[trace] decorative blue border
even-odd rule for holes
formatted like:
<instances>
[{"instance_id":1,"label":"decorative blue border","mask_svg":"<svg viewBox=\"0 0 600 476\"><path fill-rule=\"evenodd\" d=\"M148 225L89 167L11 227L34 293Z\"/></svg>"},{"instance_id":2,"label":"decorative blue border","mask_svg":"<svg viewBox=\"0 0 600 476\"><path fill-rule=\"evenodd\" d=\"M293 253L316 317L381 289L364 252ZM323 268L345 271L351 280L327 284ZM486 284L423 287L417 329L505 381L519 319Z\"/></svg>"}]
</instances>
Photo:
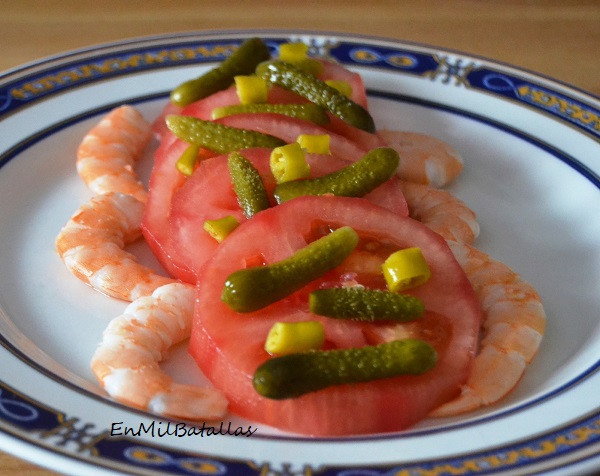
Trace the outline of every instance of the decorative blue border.
<instances>
[{"instance_id":1,"label":"decorative blue border","mask_svg":"<svg viewBox=\"0 0 600 476\"><path fill-rule=\"evenodd\" d=\"M467 77L470 88L483 90L513 100L524 103L568 122L599 139L600 137L600 114L599 110L564 94L559 93L539 84L527 81L515 75L510 75L494 69L482 68L470 72Z\"/></svg>"},{"instance_id":2,"label":"decorative blue border","mask_svg":"<svg viewBox=\"0 0 600 476\"><path fill-rule=\"evenodd\" d=\"M107 468L134 467L140 470L159 470L162 474L184 475L311 476L410 476L420 474L431 476L456 475L488 475L498 471L521 469L542 463L550 459L600 446L600 411L572 424L532 440L471 454L441 460L403 464L392 464L354 468L330 466L314 468L308 464L299 469L270 467L269 463L258 465L250 461L238 460L221 461L205 455L167 449L138 441L133 438L110 436L109 430L94 431L95 425L83 422L26 397L0 380L0 420L29 435L38 434L37 445L50 447L50 440L59 448L74 444L82 461L93 462Z\"/></svg>"},{"instance_id":3,"label":"decorative blue border","mask_svg":"<svg viewBox=\"0 0 600 476\"><path fill-rule=\"evenodd\" d=\"M478 66L474 60L459 57L452 59L447 55L428 53L415 49L382 46L373 44L367 46L344 40L330 40L317 36L310 37L306 36L314 53L328 56L343 64L374 67L412 75L450 82L520 103L559 119L600 140L600 107L548 88L541 82L536 82L493 68ZM225 59L244 39L196 40L183 39L180 43L167 46L129 47L118 51L99 54L91 58L75 60L20 76L0 86L0 116L11 113L30 103L70 88L124 75L169 67L218 62ZM264 35L263 39L274 51L280 43L289 39Z\"/></svg>"},{"instance_id":4,"label":"decorative blue border","mask_svg":"<svg viewBox=\"0 0 600 476\"><path fill-rule=\"evenodd\" d=\"M0 381L0 420L28 434L37 434L40 442L51 437L59 439L58 446L77 441L80 452L91 452L94 462L106 467L123 464L177 474L258 474L266 476L325 475L347 476L432 474L486 474L538 464L550 458L585 450L600 443L600 412L549 434L511 446L439 461L416 463L400 467L393 465L365 468L319 468L318 472L309 465L299 470L270 468L268 464L259 468L247 461L217 461L203 455L190 456L187 452L167 451L157 446L143 445L133 439L109 437L105 429L94 433L92 425L67 416L23 396ZM406 48L396 48L373 45L365 46L350 42L324 40L318 36L310 43L314 52L327 55L342 63L382 68L475 89L539 110L569 124L589 136L600 138L600 114L598 108L531 81L490 68L477 67L472 61L443 57ZM0 118L61 91L93 82L147 70L220 61L230 53L242 40L205 40L191 41L187 41L166 47L133 47L43 69L7 82L0 87ZM598 186L600 182L597 175L574 160L566 161ZM0 166L32 143L31 139L4 154ZM266 38L273 49L287 38Z\"/></svg>"},{"instance_id":5,"label":"decorative blue border","mask_svg":"<svg viewBox=\"0 0 600 476\"><path fill-rule=\"evenodd\" d=\"M376 67L433 79L441 78L442 82L460 85L521 103L565 121L600 140L600 109L565 94L552 90L540 83L527 80L519 76L509 74L498 69L479 66L473 61L462 58L453 59L437 54L427 54L405 49L353 45L341 43L334 48L329 49L329 53L341 63Z\"/></svg>"},{"instance_id":6,"label":"decorative blue border","mask_svg":"<svg viewBox=\"0 0 600 476\"><path fill-rule=\"evenodd\" d=\"M81 60L74 60L49 68L16 78L0 88L0 113L8 114L30 103L65 90L99 81L144 71L190 64L222 61L239 45L240 41L232 40L206 40L199 43L178 45L173 47L134 48L124 51L105 53Z\"/></svg>"}]
</instances>

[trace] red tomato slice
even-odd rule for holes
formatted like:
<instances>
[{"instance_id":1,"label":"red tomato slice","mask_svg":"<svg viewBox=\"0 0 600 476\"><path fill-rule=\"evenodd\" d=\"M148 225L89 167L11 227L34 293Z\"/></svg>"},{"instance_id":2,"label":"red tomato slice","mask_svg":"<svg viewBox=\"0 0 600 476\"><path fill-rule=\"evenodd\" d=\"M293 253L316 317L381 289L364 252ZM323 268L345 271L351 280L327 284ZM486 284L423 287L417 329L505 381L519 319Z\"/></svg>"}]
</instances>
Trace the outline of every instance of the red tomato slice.
<instances>
[{"instance_id":1,"label":"red tomato slice","mask_svg":"<svg viewBox=\"0 0 600 476\"><path fill-rule=\"evenodd\" d=\"M190 344L190 352L203 372L226 396L234 413L257 422L299 434L329 436L399 431L426 417L430 411L456 395L467 376L477 343L480 315L479 304L465 275L443 239L418 222L395 214L361 199L326 196L298 198L258 214L235 230L220 246L199 280L194 324ZM357 346L379 341L388 334L397 337L404 335L417 336L430 341L438 350L439 360L435 368L421 376L404 376L357 384L334 386L293 399L271 400L260 396L252 387L252 377L256 368L270 356L262 349L271 324L277 321L295 321L308 319L320 320L325 325L327 345L331 347ZM431 279L411 293L424 299L427 311L417 324L386 326L337 321L313 315L309 312L306 297L308 291L321 285L332 286L352 278L375 287L382 280L370 273L371 261L380 262L392 251L411 246L420 246L432 272ZM352 226L361 236L360 249L348 258L349 262L290 296L259 311L243 314L232 311L220 298L228 274L244 267L279 261L314 239L326 227ZM348 273L351 264L357 264L356 275Z\"/></svg>"},{"instance_id":2,"label":"red tomato slice","mask_svg":"<svg viewBox=\"0 0 600 476\"><path fill-rule=\"evenodd\" d=\"M186 183L186 177L177 170L175 164L181 155L189 145L168 132L169 136L165 136L154 157L154 163L149 182L149 193L141 225L141 230L146 241L158 260L171 276L191 283L195 283L195 276L184 261L177 258L178 250L172 246L168 230L169 217L172 199L177 189ZM202 153L212 154L206 150Z\"/></svg>"},{"instance_id":3,"label":"red tomato slice","mask_svg":"<svg viewBox=\"0 0 600 476\"><path fill-rule=\"evenodd\" d=\"M175 261L178 267L188 266L194 273L198 273L204 264L211 258L218 246L218 242L203 230L202 226L205 221L232 215L241 223L246 220L239 205L231 183L231 178L228 168L226 155L204 160L185 184L173 194L168 234L171 240L170 248L177 251L171 254L171 259ZM365 198L402 216L408 216L408 208L404 197L397 183L398 178L393 178L370 193ZM240 151L257 169L268 193L271 197L276 184L270 169L270 159L271 149L259 148ZM331 173L349 164L334 156L313 154L307 154L307 160L311 168L311 177L317 177Z\"/></svg>"},{"instance_id":4,"label":"red tomato slice","mask_svg":"<svg viewBox=\"0 0 600 476\"><path fill-rule=\"evenodd\" d=\"M228 215L232 215L240 222L245 220L233 188L227 162L227 155L221 155L201 162L194 173L174 195L167 229L171 240L170 247L179 251L171 258L185 264L196 274L202 266L212 255L218 247L218 242L203 229L203 225L206 220L212 220L222 218ZM242 153L259 171L264 181L270 173L268 161L271 149L247 149ZM186 281L194 283L195 278ZM272 192L274 184L269 188Z\"/></svg>"},{"instance_id":5,"label":"red tomato slice","mask_svg":"<svg viewBox=\"0 0 600 476\"><path fill-rule=\"evenodd\" d=\"M185 183L185 177L176 170L175 162L188 145L184 141L174 140L170 144L164 143L159 147L155 154L155 161L150 178L148 200L144 212L141 227L144 238L162 266L173 276L193 278L186 267L180 268L173 263L173 251L169 248L168 230L167 226L172 197L176 189Z\"/></svg>"}]
</instances>

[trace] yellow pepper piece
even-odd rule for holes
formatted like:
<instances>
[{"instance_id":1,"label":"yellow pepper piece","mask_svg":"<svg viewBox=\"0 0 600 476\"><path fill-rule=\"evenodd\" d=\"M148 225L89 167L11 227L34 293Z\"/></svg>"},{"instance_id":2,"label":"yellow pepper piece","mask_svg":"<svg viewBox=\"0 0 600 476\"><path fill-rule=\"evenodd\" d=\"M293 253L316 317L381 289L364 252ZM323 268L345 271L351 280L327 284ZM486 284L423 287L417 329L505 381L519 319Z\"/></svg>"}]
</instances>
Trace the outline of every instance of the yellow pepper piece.
<instances>
[{"instance_id":1,"label":"yellow pepper piece","mask_svg":"<svg viewBox=\"0 0 600 476\"><path fill-rule=\"evenodd\" d=\"M280 45L279 50L279 59L283 61L291 64L303 70L316 76L322 72L323 68L322 64L318 61L308 56L309 46L303 43L298 42L294 43L285 43Z\"/></svg>"},{"instance_id":2,"label":"yellow pepper piece","mask_svg":"<svg viewBox=\"0 0 600 476\"><path fill-rule=\"evenodd\" d=\"M316 321L304 321L300 322L277 322L271 328L267 337L264 348L269 353L282 355L302 352L321 348L325 340L325 334L324 329L321 323Z\"/></svg>"},{"instance_id":3,"label":"yellow pepper piece","mask_svg":"<svg viewBox=\"0 0 600 476\"><path fill-rule=\"evenodd\" d=\"M241 104L248 104L263 103L267 102L268 94L268 86L266 81L259 77L254 75L245 76L242 75L234 77L237 94Z\"/></svg>"},{"instance_id":4,"label":"yellow pepper piece","mask_svg":"<svg viewBox=\"0 0 600 476\"><path fill-rule=\"evenodd\" d=\"M320 135L300 134L297 139L297 143L301 145L300 146L306 153L327 154L331 155L330 146L330 136L326 134Z\"/></svg>"},{"instance_id":5,"label":"yellow pepper piece","mask_svg":"<svg viewBox=\"0 0 600 476\"><path fill-rule=\"evenodd\" d=\"M389 291L396 292L415 287L424 283L431 277L431 272L420 248L415 247L400 250L390 255L382 265L383 272Z\"/></svg>"},{"instance_id":6,"label":"yellow pepper piece","mask_svg":"<svg viewBox=\"0 0 600 476\"><path fill-rule=\"evenodd\" d=\"M297 142L274 148L270 156L270 165L271 171L277 183L282 183L309 177L310 175L310 167L306 160L305 153L300 144Z\"/></svg>"},{"instance_id":7,"label":"yellow pepper piece","mask_svg":"<svg viewBox=\"0 0 600 476\"><path fill-rule=\"evenodd\" d=\"M352 89L351 85L347 82L342 80L326 80L325 83L330 86L334 88L346 96L346 97L351 98L352 94Z\"/></svg>"},{"instance_id":8,"label":"yellow pepper piece","mask_svg":"<svg viewBox=\"0 0 600 476\"><path fill-rule=\"evenodd\" d=\"M176 167L179 172L186 176L191 176L194 170L197 159L199 152L199 146L195 145L190 145L182 154L180 158L176 161Z\"/></svg>"},{"instance_id":9,"label":"yellow pepper piece","mask_svg":"<svg viewBox=\"0 0 600 476\"><path fill-rule=\"evenodd\" d=\"M235 217L231 215L229 215L222 218L213 220L206 220L203 225L203 229L219 242L222 242L233 230L239 226L239 223Z\"/></svg>"},{"instance_id":10,"label":"yellow pepper piece","mask_svg":"<svg viewBox=\"0 0 600 476\"><path fill-rule=\"evenodd\" d=\"M307 44L299 42L292 43L284 43L280 45L279 50L279 58L283 61L293 64L299 63L305 60L308 56L308 52L309 48Z\"/></svg>"}]
</instances>

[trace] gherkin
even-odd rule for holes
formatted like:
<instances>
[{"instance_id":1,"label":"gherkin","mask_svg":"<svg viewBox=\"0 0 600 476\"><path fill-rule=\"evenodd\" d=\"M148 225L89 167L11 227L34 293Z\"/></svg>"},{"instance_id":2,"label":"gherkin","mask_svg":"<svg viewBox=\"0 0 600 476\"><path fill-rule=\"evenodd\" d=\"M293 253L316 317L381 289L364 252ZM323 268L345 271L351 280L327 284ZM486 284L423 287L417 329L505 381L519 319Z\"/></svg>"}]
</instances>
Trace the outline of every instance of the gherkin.
<instances>
[{"instance_id":1,"label":"gherkin","mask_svg":"<svg viewBox=\"0 0 600 476\"><path fill-rule=\"evenodd\" d=\"M330 119L324 108L315 104L285 104L258 103L254 104L238 104L220 107L213 110L212 116L214 120L236 114L255 113L270 113L279 114L311 122L318 125L325 125L329 123Z\"/></svg>"},{"instance_id":2,"label":"gherkin","mask_svg":"<svg viewBox=\"0 0 600 476\"><path fill-rule=\"evenodd\" d=\"M367 110L347 97L343 93L311 74L291 64L278 60L273 60L260 63L256 69L256 74L271 83L293 92L307 99L312 103L322 106L347 123L359 129L372 133L376 131L374 120Z\"/></svg>"},{"instance_id":3,"label":"gherkin","mask_svg":"<svg viewBox=\"0 0 600 476\"><path fill-rule=\"evenodd\" d=\"M384 320L397 321L403 322L413 320L421 316L424 311L424 305L421 299L407 294L400 294L387 291L354 287L346 288L329 288L314 290L309 296L309 310L315 314L333 318L346 319L369 322Z\"/></svg>"},{"instance_id":4,"label":"gherkin","mask_svg":"<svg viewBox=\"0 0 600 476\"><path fill-rule=\"evenodd\" d=\"M206 121L192 116L176 115L169 115L166 119L167 126L176 136L186 142L211 150L220 154L228 153L251 147L262 147L273 148L281 146L285 144L283 140L269 135L254 131L239 129L210 121Z\"/></svg>"},{"instance_id":5,"label":"gherkin","mask_svg":"<svg viewBox=\"0 0 600 476\"><path fill-rule=\"evenodd\" d=\"M232 309L238 312L251 312L261 309L286 297L320 276L339 265L354 250L358 243L358 234L348 226L339 228L301 248L288 258L265 266L259 266L238 270L228 276L223 289L221 299Z\"/></svg>"},{"instance_id":6,"label":"gherkin","mask_svg":"<svg viewBox=\"0 0 600 476\"><path fill-rule=\"evenodd\" d=\"M256 370L253 379L254 388L262 396L273 399L284 399L297 397L335 385L365 382L404 375L418 375L426 372L436 365L438 356L436 350L427 342L416 339L403 339L372 346L330 350L318 350L286 355L267 360Z\"/></svg>"},{"instance_id":7,"label":"gherkin","mask_svg":"<svg viewBox=\"0 0 600 476\"><path fill-rule=\"evenodd\" d=\"M196 78L185 82L175 88L171 93L170 99L173 104L182 107L227 88L232 85L235 76L252 74L258 64L271 58L268 46L258 38L250 38L242 43L235 51L218 66Z\"/></svg>"},{"instance_id":8,"label":"gherkin","mask_svg":"<svg viewBox=\"0 0 600 476\"><path fill-rule=\"evenodd\" d=\"M228 166L234 190L236 194L238 202L246 218L250 218L255 214L270 207L269 197L258 172L251 162L238 152L233 152L228 157Z\"/></svg>"},{"instance_id":9,"label":"gherkin","mask_svg":"<svg viewBox=\"0 0 600 476\"><path fill-rule=\"evenodd\" d=\"M369 152L358 161L342 169L327 175L311 179L287 182L277 185L274 191L276 202L281 203L303 195L317 195L332 194L337 196L362 197L370 192L393 176L398 166L400 158L397 152L390 148L378 148Z\"/></svg>"}]
</instances>

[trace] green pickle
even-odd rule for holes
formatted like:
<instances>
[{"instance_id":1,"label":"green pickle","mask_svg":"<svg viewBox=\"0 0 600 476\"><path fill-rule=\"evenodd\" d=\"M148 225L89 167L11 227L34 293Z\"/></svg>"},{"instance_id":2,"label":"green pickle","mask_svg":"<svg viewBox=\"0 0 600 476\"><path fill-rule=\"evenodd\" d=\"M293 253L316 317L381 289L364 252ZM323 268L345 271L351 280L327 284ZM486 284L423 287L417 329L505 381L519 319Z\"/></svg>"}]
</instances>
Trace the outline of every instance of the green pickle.
<instances>
[{"instance_id":1,"label":"green pickle","mask_svg":"<svg viewBox=\"0 0 600 476\"><path fill-rule=\"evenodd\" d=\"M279 203L304 195L318 195L331 194L339 196L361 197L367 194L393 176L399 164L399 157L397 152L390 148L378 148L369 152L360 160L344 168L330 174L318 178L287 182L277 185L274 191L275 200Z\"/></svg>"},{"instance_id":2,"label":"green pickle","mask_svg":"<svg viewBox=\"0 0 600 476\"><path fill-rule=\"evenodd\" d=\"M228 166L230 173L233 186L239 203L246 218L250 218L255 214L270 207L269 198L261 178L258 172L251 162L238 152L233 152L228 157Z\"/></svg>"},{"instance_id":3,"label":"green pickle","mask_svg":"<svg viewBox=\"0 0 600 476\"><path fill-rule=\"evenodd\" d=\"M273 148L285 145L284 141L275 137L255 131L239 129L221 124L200 119L192 116L174 115L169 115L166 119L167 126L176 136L184 141L210 150L222 154L229 153L242 149L254 147L260 147Z\"/></svg>"},{"instance_id":4,"label":"green pickle","mask_svg":"<svg viewBox=\"0 0 600 476\"><path fill-rule=\"evenodd\" d=\"M258 266L239 270L231 274L226 280L221 298L230 308L238 312L252 312L263 308L286 297L340 264L354 249L358 243L358 234L351 228L346 226L338 229L312 242L297 251L290 257L280 261L263 266Z\"/></svg>"},{"instance_id":5,"label":"green pickle","mask_svg":"<svg viewBox=\"0 0 600 476\"><path fill-rule=\"evenodd\" d=\"M424 313L424 305L421 299L405 294L401 294L385 291L353 287L351 288L331 288L315 290L309 296L309 308L312 313L323 316L342 319L349 319L367 322L373 322L381 320L401 321L402 322L409 321L419 318Z\"/></svg>"},{"instance_id":6,"label":"green pickle","mask_svg":"<svg viewBox=\"0 0 600 476\"><path fill-rule=\"evenodd\" d=\"M265 361L255 372L253 379L254 388L262 396L273 399L293 398L335 385L358 383L405 375L419 375L433 368L437 362L437 352L429 343L416 339L403 339L372 346L357 348L309 351L276 357Z\"/></svg>"},{"instance_id":7,"label":"green pickle","mask_svg":"<svg viewBox=\"0 0 600 476\"><path fill-rule=\"evenodd\" d=\"M279 114L308 121L318 125L325 125L329 123L330 119L324 108L315 104L285 104L258 103L254 104L239 104L220 107L213 110L213 119L217 119L237 114L250 113L270 113Z\"/></svg>"},{"instance_id":8,"label":"green pickle","mask_svg":"<svg viewBox=\"0 0 600 476\"><path fill-rule=\"evenodd\" d=\"M258 38L250 38L242 43L237 49L218 66L210 70L197 78L184 82L173 90L170 97L172 103L182 107L227 88L233 84L234 77L238 75L248 75L253 74L257 65L271 58L268 46Z\"/></svg>"},{"instance_id":9,"label":"green pickle","mask_svg":"<svg viewBox=\"0 0 600 476\"><path fill-rule=\"evenodd\" d=\"M373 118L365 108L351 100L341 92L313 75L291 64L278 60L262 62L256 67L256 74L271 83L294 92L313 103L321 106L347 123L359 129L372 133L376 130Z\"/></svg>"}]
</instances>

